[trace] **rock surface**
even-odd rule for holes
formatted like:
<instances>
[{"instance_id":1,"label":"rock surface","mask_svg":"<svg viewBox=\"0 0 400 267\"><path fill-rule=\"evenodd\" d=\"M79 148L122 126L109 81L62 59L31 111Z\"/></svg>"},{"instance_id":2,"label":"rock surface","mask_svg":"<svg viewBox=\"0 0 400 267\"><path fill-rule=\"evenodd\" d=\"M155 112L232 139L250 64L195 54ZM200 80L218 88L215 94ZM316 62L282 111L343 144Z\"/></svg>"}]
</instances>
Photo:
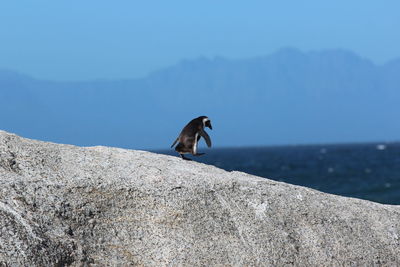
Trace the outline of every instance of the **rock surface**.
<instances>
[{"instance_id":1,"label":"rock surface","mask_svg":"<svg viewBox=\"0 0 400 267\"><path fill-rule=\"evenodd\" d=\"M400 266L400 207L379 204L367 201L331 195L306 188L273 181L239 172L227 172L212 166L184 161L179 158L146 152L104 147L92 147L86 148L35 141L0 131L0 266L107 266L216 266L280 266L285 265L308 266Z\"/></svg>"}]
</instances>

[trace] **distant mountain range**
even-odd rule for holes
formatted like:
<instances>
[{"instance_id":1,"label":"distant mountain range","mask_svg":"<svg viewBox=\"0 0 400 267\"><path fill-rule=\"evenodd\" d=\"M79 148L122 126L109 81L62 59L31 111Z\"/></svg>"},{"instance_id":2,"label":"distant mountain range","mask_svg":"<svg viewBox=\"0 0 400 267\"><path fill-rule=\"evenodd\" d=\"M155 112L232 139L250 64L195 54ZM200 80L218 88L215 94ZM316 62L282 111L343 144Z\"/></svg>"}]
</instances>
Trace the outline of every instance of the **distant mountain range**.
<instances>
[{"instance_id":1,"label":"distant mountain range","mask_svg":"<svg viewBox=\"0 0 400 267\"><path fill-rule=\"evenodd\" d=\"M174 66L155 72L142 79L84 81L80 82L57 82L40 80L10 71L0 70L0 128L32 138L81 145L109 145L121 147L145 149L168 148L185 124L194 117L207 114L212 120L214 128L210 133L215 146L238 146L284 144L380 141L400 140L400 58L383 65L378 65L349 51L335 50L305 53L295 49L287 48L267 56L237 60L201 58L183 61Z\"/></svg>"}]
</instances>

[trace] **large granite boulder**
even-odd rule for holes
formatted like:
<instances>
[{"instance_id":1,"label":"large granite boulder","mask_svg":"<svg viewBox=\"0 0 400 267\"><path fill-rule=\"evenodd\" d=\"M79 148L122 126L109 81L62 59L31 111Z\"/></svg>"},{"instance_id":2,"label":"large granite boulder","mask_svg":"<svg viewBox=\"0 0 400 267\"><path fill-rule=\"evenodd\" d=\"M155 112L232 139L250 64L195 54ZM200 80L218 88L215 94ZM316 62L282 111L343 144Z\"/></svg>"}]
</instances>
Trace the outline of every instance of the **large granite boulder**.
<instances>
[{"instance_id":1,"label":"large granite boulder","mask_svg":"<svg viewBox=\"0 0 400 267\"><path fill-rule=\"evenodd\" d=\"M239 172L227 172L218 168L194 162L183 161L179 158L146 152L105 147L80 147L29 140L0 130L0 266L128 266L281 266L285 265L312 266L400 266L400 207L326 194L306 188L273 181Z\"/></svg>"}]
</instances>

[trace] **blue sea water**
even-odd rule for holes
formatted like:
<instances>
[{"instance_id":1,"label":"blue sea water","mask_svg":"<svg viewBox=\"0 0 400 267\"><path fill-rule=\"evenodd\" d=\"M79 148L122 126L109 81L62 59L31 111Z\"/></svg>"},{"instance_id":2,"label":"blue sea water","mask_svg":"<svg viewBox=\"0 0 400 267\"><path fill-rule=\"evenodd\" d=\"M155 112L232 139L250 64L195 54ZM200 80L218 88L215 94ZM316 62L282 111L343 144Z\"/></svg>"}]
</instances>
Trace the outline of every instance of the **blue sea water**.
<instances>
[{"instance_id":1,"label":"blue sea water","mask_svg":"<svg viewBox=\"0 0 400 267\"><path fill-rule=\"evenodd\" d=\"M363 144L319 145L283 146L265 147L200 149L205 155L191 158L197 161L213 165L229 171L234 170L241 171L275 180L308 187L333 194L370 200L381 203L400 205L400 143L368 143ZM156 152L172 155L178 154L172 149Z\"/></svg>"}]
</instances>

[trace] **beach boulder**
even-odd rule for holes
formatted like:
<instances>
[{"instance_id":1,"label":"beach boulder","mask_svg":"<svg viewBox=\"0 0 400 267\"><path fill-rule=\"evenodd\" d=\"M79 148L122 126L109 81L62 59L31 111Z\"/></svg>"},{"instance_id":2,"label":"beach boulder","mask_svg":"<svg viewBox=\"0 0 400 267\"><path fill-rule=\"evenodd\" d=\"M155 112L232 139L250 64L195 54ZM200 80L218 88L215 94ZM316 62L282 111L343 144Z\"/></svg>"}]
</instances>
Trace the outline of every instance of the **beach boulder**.
<instances>
[{"instance_id":1,"label":"beach boulder","mask_svg":"<svg viewBox=\"0 0 400 267\"><path fill-rule=\"evenodd\" d=\"M240 172L228 172L213 166L183 160L179 158L147 152L106 147L80 147L30 140L0 130L0 266L217 266L400 266L400 207L380 204L367 201L328 194L307 188L274 181Z\"/></svg>"}]
</instances>

